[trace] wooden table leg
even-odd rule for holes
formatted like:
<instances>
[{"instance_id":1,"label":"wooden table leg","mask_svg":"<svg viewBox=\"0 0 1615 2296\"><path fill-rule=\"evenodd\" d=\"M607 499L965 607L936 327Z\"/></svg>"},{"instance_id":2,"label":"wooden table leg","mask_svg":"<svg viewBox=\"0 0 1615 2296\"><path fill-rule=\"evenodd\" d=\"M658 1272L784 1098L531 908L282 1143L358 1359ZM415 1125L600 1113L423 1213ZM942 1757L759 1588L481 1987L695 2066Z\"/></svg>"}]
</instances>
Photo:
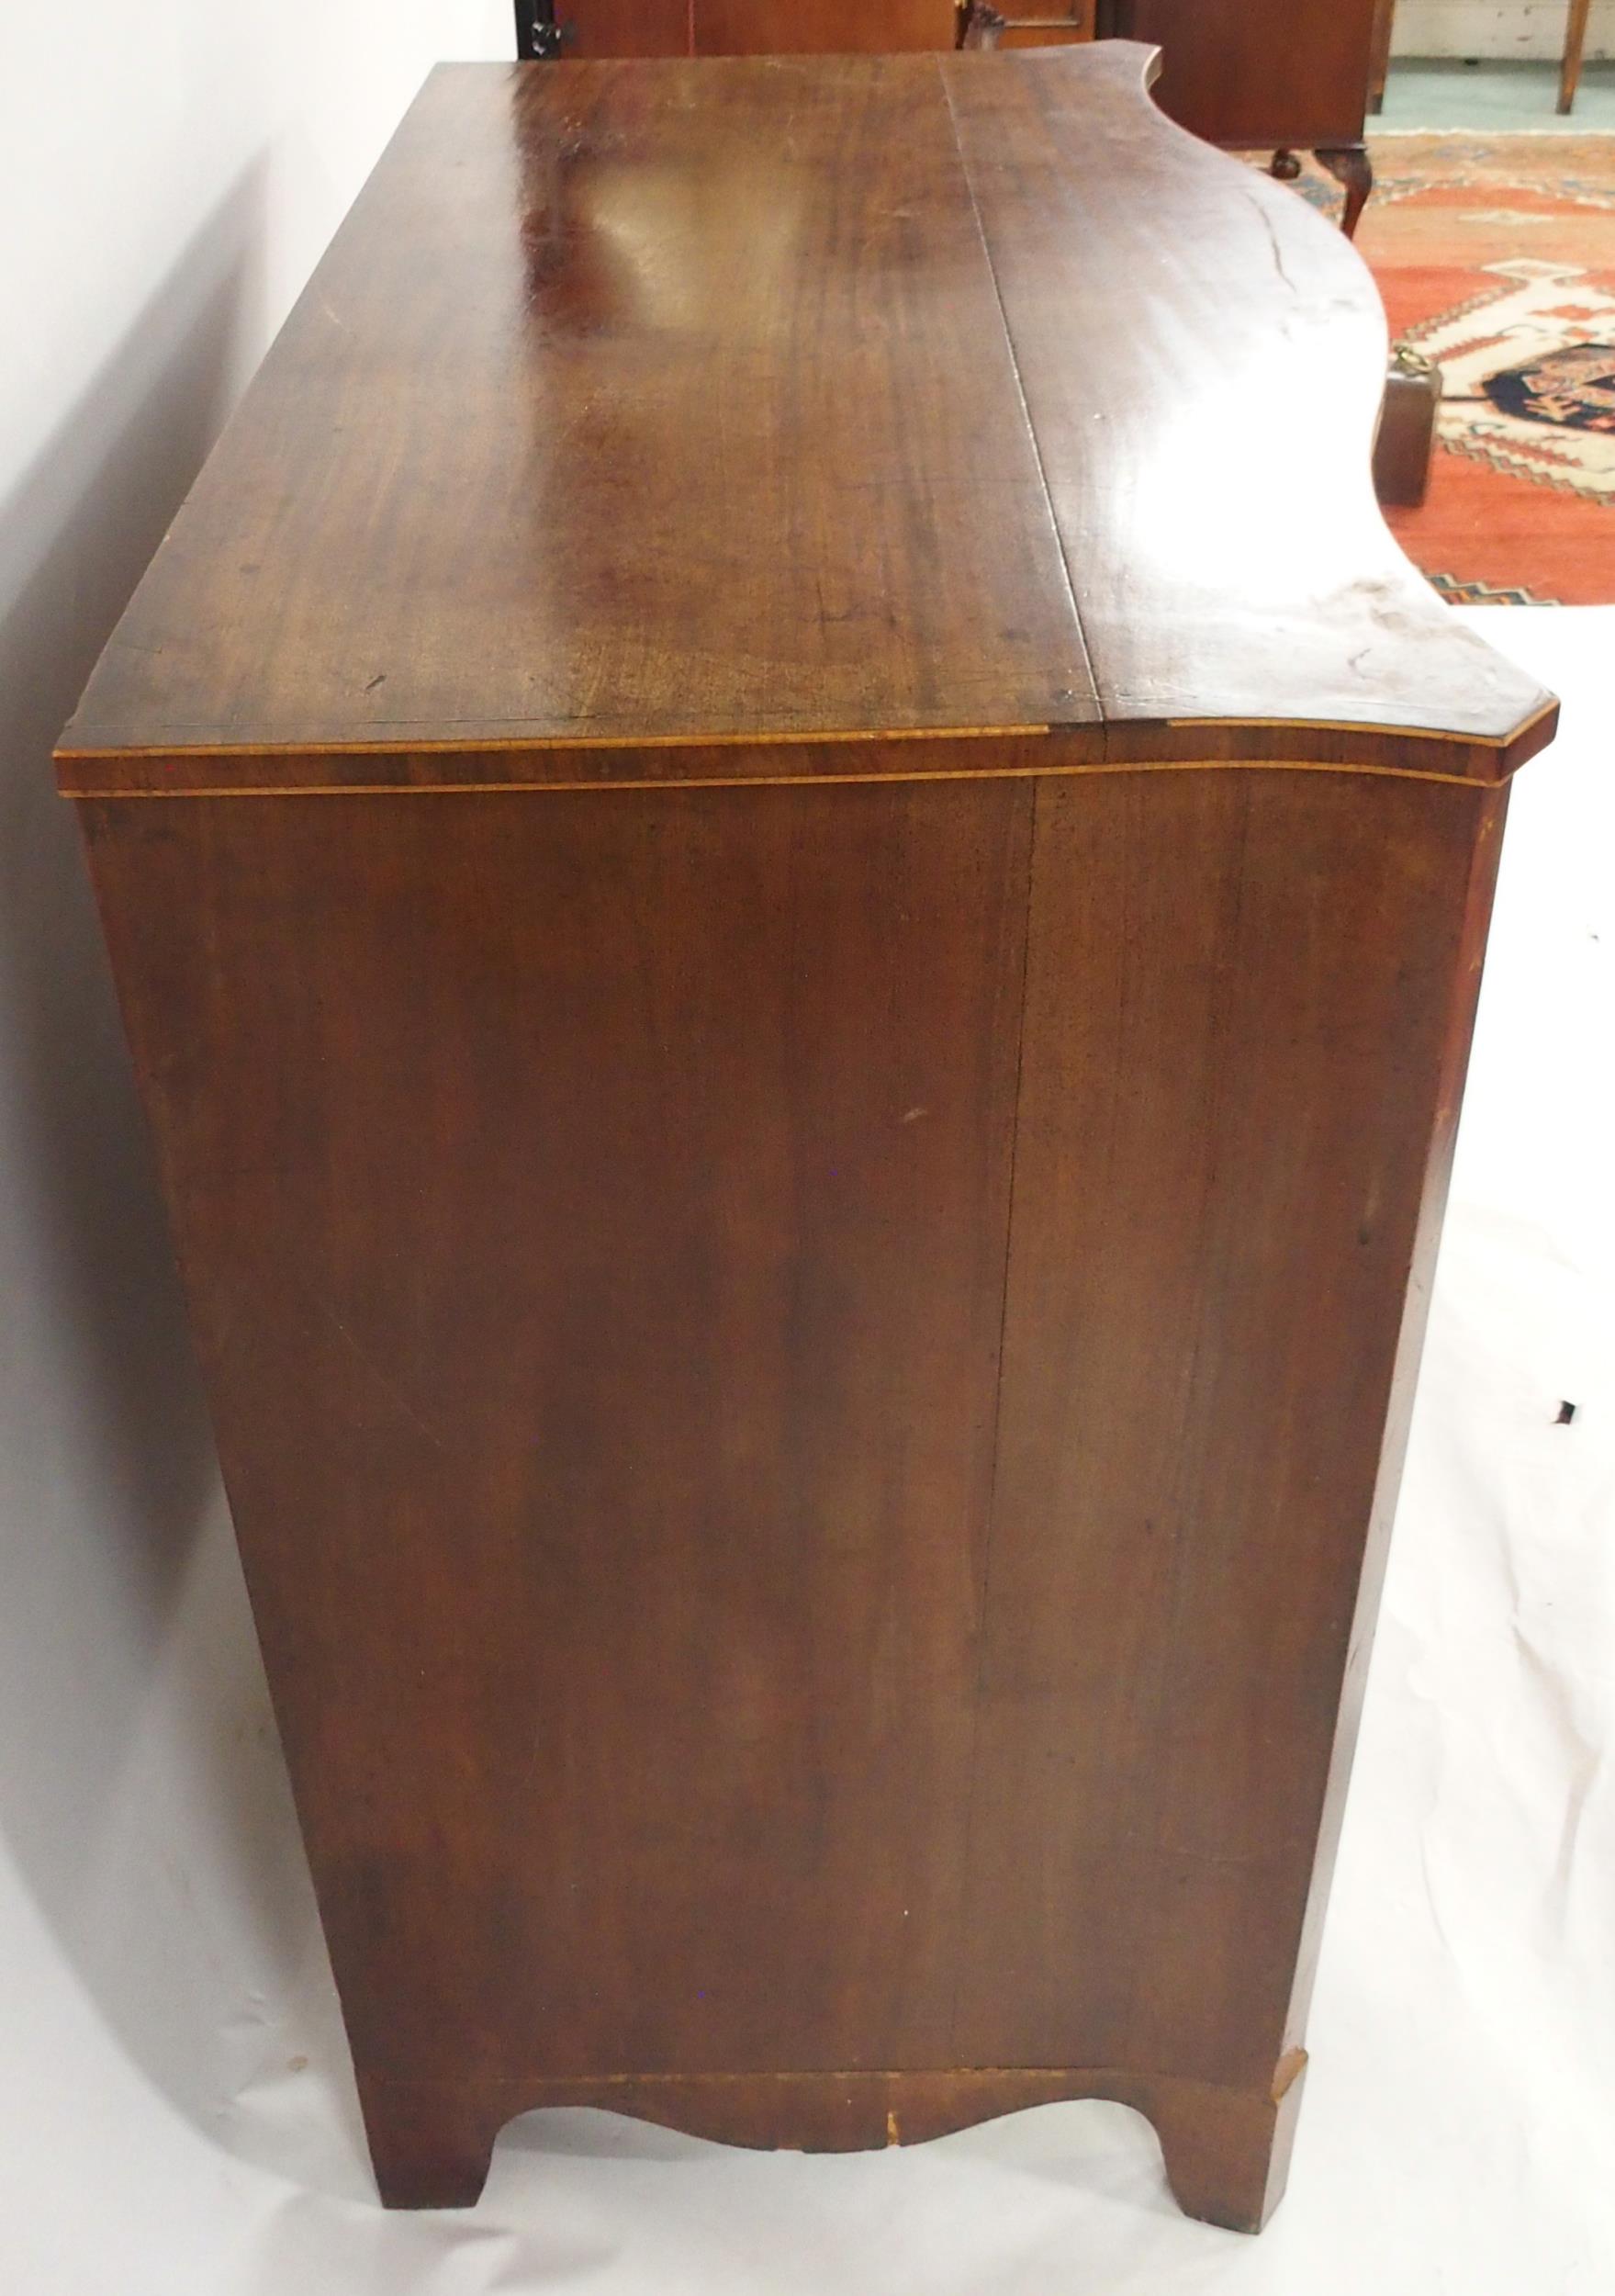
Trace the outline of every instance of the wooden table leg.
<instances>
[{"instance_id":1,"label":"wooden table leg","mask_svg":"<svg viewBox=\"0 0 1615 2296\"><path fill-rule=\"evenodd\" d=\"M1572 110L1581 73L1591 0L1570 0L1562 60L1560 88L1557 108L1559 114L1565 115Z\"/></svg>"},{"instance_id":2,"label":"wooden table leg","mask_svg":"<svg viewBox=\"0 0 1615 2296\"><path fill-rule=\"evenodd\" d=\"M1348 238L1353 238L1362 214L1373 188L1373 170L1365 144L1358 143L1317 149L1314 156L1344 188L1346 196L1340 228Z\"/></svg>"}]
</instances>

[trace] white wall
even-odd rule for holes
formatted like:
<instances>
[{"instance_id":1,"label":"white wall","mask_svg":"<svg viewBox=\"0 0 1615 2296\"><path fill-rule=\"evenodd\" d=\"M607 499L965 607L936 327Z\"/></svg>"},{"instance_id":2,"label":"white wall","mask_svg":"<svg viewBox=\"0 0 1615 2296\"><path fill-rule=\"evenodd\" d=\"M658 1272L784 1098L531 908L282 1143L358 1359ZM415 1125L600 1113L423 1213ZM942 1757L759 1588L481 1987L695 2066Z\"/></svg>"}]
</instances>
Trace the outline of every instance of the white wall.
<instances>
[{"instance_id":1,"label":"white wall","mask_svg":"<svg viewBox=\"0 0 1615 2296\"><path fill-rule=\"evenodd\" d=\"M1397 0L1393 49L1397 55L1520 60L1558 58L1563 51L1568 0ZM1589 61L1615 56L1615 0L1594 0L1585 52Z\"/></svg>"},{"instance_id":2,"label":"white wall","mask_svg":"<svg viewBox=\"0 0 1615 2296\"><path fill-rule=\"evenodd\" d=\"M111 625L266 343L432 61L513 52L507 0L78 0L7 8L0 82L0 1964L20 1927L47 1932L62 1963L62 2004L12 2001L0 2090L0 2279L20 2290L63 2286L48 2269L19 2277L10 2243L27 2235L31 2146L84 2147L86 2196L117 2172L95 2140L97 2084L126 2077L155 2087L174 2108L174 2176L196 2189L200 2127L230 2087L216 2029L221 1930L251 1931L248 1959L319 1953L272 1731L69 807L54 797L48 753ZM69 2080L61 2038L86 2017L96 2076ZM147 2163L124 2200L162 2213L162 2170ZM33 2015L54 2040L34 2058L17 2054Z\"/></svg>"}]
</instances>

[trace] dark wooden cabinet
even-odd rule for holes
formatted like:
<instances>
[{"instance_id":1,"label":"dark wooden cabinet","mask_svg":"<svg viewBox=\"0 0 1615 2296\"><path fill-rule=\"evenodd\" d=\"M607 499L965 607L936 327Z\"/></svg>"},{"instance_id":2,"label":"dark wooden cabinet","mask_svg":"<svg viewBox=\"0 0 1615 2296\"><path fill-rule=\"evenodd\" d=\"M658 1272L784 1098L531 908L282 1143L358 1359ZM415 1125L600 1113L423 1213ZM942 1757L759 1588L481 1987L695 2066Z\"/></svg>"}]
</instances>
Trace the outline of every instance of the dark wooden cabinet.
<instances>
[{"instance_id":1,"label":"dark wooden cabinet","mask_svg":"<svg viewBox=\"0 0 1615 2296\"><path fill-rule=\"evenodd\" d=\"M1315 152L1343 182L1348 198L1347 231L1351 231L1373 185L1363 134L1374 70L1377 0L1103 0L1102 30L1159 45L1163 56L1156 99L1170 116L1206 141L1228 147Z\"/></svg>"},{"instance_id":2,"label":"dark wooden cabinet","mask_svg":"<svg viewBox=\"0 0 1615 2296\"><path fill-rule=\"evenodd\" d=\"M501 2123L533 2106L591 2103L750 2144L883 2145L1057 2098L1117 2098L1151 2116L1185 2207L1251 2229L1277 2199L1306 2061L1305 2017L1418 1356L1509 777L1552 734L1552 702L1448 614L1386 535L1368 487L1384 327L1362 264L1301 200L1162 122L1143 96L1144 52L1113 42L1071 53L442 67L364 190L132 601L62 743L167 1197L244 1562L386 2200L471 2202Z\"/></svg>"},{"instance_id":3,"label":"dark wooden cabinet","mask_svg":"<svg viewBox=\"0 0 1615 2296\"><path fill-rule=\"evenodd\" d=\"M1314 148L1362 141L1371 79L1374 18L1374 0L1113 0L1112 24L1117 34L1160 46L1162 66L1154 93L1162 109L1198 136L1228 146Z\"/></svg>"}]
</instances>

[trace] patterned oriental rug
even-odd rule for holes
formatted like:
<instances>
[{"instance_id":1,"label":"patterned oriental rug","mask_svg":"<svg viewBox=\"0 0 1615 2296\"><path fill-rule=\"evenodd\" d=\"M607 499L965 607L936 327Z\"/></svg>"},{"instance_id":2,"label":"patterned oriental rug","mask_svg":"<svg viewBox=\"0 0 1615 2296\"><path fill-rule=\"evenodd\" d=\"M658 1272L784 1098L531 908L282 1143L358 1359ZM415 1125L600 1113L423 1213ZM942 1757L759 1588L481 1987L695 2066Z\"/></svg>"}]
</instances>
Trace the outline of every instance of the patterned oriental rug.
<instances>
[{"instance_id":1,"label":"patterned oriental rug","mask_svg":"<svg viewBox=\"0 0 1615 2296\"><path fill-rule=\"evenodd\" d=\"M1387 513L1403 547L1443 594L1456 602L1602 603L1615 602L1615 136L1513 133L1485 137L1464 133L1385 133L1371 139L1377 183L1356 242L1380 285L1393 338L1408 340L1442 369L1444 394L1430 492L1421 509ZM1320 206L1338 208L1338 192L1310 166L1297 187Z\"/></svg>"}]
</instances>

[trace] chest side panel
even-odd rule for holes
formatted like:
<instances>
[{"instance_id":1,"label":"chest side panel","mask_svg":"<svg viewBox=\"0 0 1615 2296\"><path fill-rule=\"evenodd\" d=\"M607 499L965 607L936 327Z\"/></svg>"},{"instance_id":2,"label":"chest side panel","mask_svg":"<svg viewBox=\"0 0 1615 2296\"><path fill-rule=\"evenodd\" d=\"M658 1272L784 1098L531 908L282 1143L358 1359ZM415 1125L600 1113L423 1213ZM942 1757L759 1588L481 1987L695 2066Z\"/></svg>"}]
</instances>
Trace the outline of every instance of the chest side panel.
<instances>
[{"instance_id":1,"label":"chest side panel","mask_svg":"<svg viewBox=\"0 0 1615 2296\"><path fill-rule=\"evenodd\" d=\"M96 875L143 1091L154 1123L251 1587L356 2054L369 2071L467 2076L945 2064L958 1941L981 1561L992 1469L1032 785L986 782L798 790L140 802L87 808Z\"/></svg>"}]
</instances>

